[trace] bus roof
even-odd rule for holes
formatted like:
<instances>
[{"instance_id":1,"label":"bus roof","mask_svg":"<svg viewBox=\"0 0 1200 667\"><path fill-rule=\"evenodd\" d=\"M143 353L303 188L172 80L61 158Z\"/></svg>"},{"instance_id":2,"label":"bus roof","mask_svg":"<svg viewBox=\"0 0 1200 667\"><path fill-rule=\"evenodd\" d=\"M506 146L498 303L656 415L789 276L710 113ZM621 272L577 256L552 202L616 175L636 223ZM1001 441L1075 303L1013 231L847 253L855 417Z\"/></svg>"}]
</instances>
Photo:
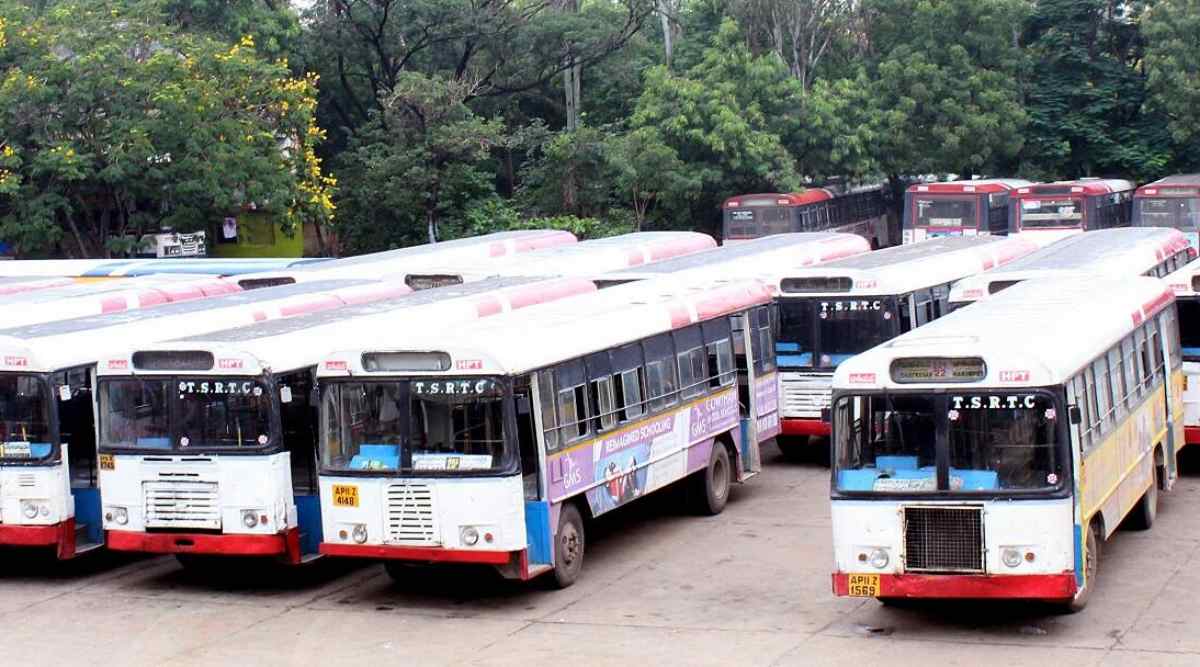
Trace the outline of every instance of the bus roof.
<instances>
[{"instance_id":1,"label":"bus roof","mask_svg":"<svg viewBox=\"0 0 1200 667\"><path fill-rule=\"evenodd\" d=\"M733 208L753 206L800 206L830 200L837 196L828 188L809 188L800 192L792 193L764 193L746 194L728 198L723 204L723 208Z\"/></svg>"},{"instance_id":2,"label":"bus roof","mask_svg":"<svg viewBox=\"0 0 1200 667\"><path fill-rule=\"evenodd\" d=\"M1165 177L1156 181L1140 186L1135 193L1135 197L1150 196L1193 196L1200 195L1200 174L1179 174Z\"/></svg>"},{"instance_id":3,"label":"bus roof","mask_svg":"<svg viewBox=\"0 0 1200 667\"><path fill-rule=\"evenodd\" d=\"M972 390L981 387L1036 387L1062 383L1102 352L1118 342L1135 326L1174 302L1170 291L1157 279L1142 277L1096 277L1080 280L1041 279L1028 281L1005 291L986 303L958 310L845 361L835 372L833 383L835 390L932 387L948 390ZM984 359L986 381L977 383L896 383L891 376L891 362L897 358Z\"/></svg>"},{"instance_id":4,"label":"bus roof","mask_svg":"<svg viewBox=\"0 0 1200 667\"><path fill-rule=\"evenodd\" d=\"M570 360L755 306L770 303L769 287L757 280L713 281L706 285L681 286L675 282L652 280L632 283L472 323L452 332L406 334L398 344L363 347L331 355L318 368L318 375L365 375L361 359L364 352L398 351L441 352L449 354L456 372L518 374Z\"/></svg>"},{"instance_id":5,"label":"bus roof","mask_svg":"<svg viewBox=\"0 0 1200 667\"><path fill-rule=\"evenodd\" d=\"M1070 273L1100 274L1118 276L1139 276L1169 257L1190 247L1186 236L1174 228L1135 227L1088 231L1063 238L1002 268L964 279L951 289L950 302L972 301L987 298L992 291L992 283L1008 284L1042 276L1060 276Z\"/></svg>"},{"instance_id":6,"label":"bus roof","mask_svg":"<svg viewBox=\"0 0 1200 667\"><path fill-rule=\"evenodd\" d=\"M994 179L962 180L915 184L909 187L907 193L953 194L968 193L986 193L1007 192L1020 187L1032 185L1030 181L1019 179L1009 179L998 178Z\"/></svg>"},{"instance_id":7,"label":"bus roof","mask_svg":"<svg viewBox=\"0 0 1200 667\"><path fill-rule=\"evenodd\" d=\"M237 283L224 278L200 278L190 275L187 280L162 280L156 276L151 279L139 278L117 281L105 281L105 285L114 288L100 291L71 291L67 288L22 293L0 297L0 306L8 306L10 311L5 317L3 326L7 328L118 312L230 294L242 291Z\"/></svg>"},{"instance_id":8,"label":"bus roof","mask_svg":"<svg viewBox=\"0 0 1200 667\"><path fill-rule=\"evenodd\" d=\"M0 276L47 277L51 276L72 277L122 277L169 273L217 275L230 275L290 269L324 261L320 259L284 258L137 258L133 259L94 259L18 260L0 262Z\"/></svg>"},{"instance_id":9,"label":"bus roof","mask_svg":"<svg viewBox=\"0 0 1200 667\"><path fill-rule=\"evenodd\" d=\"M783 271L869 252L870 244L862 237L856 234L832 232L801 232L770 235L658 262L633 269L614 271L598 276L598 280L616 282L661 277L667 274L690 275L694 273L702 280L715 274L725 278L766 276Z\"/></svg>"},{"instance_id":10,"label":"bus roof","mask_svg":"<svg viewBox=\"0 0 1200 667\"><path fill-rule=\"evenodd\" d=\"M1040 183L1019 187L1014 195L1020 198L1030 198L1038 196L1079 194L1094 195L1109 194L1133 190L1135 185L1130 181L1121 179L1079 179L1073 180Z\"/></svg>"},{"instance_id":11,"label":"bus roof","mask_svg":"<svg viewBox=\"0 0 1200 667\"><path fill-rule=\"evenodd\" d=\"M405 270L406 276L415 279L427 275L452 276L461 281L475 280L487 277L506 276L553 277L586 277L688 255L717 247L715 240L706 234L694 232L640 232L583 241L575 244L544 248L527 253L483 262L428 264L421 271Z\"/></svg>"},{"instance_id":12,"label":"bus roof","mask_svg":"<svg viewBox=\"0 0 1200 667\"><path fill-rule=\"evenodd\" d=\"M498 314L596 290L592 282L577 278L547 280L519 277L504 277L424 290L384 300L295 317L210 332L139 347L135 351L207 351L226 363L214 365L210 372L223 374L256 375L267 369L284 372L315 366L331 352L341 346L370 345L398 332L445 330L458 323ZM134 371L132 364L117 364L113 371L102 361L99 372L127 374ZM130 352L108 358L131 359Z\"/></svg>"},{"instance_id":13,"label":"bus roof","mask_svg":"<svg viewBox=\"0 0 1200 667\"><path fill-rule=\"evenodd\" d=\"M1031 241L1017 237L978 236L974 237L941 237L907 245L897 246L793 271L779 277L775 285L779 293L789 296L826 296L842 293L850 295L899 294L926 287L953 282L964 277L1006 265L1037 250L1038 246ZM795 279L850 279L846 288L806 290L793 286Z\"/></svg>"},{"instance_id":14,"label":"bus roof","mask_svg":"<svg viewBox=\"0 0 1200 667\"><path fill-rule=\"evenodd\" d=\"M266 288L195 300L171 303L150 308L0 329L0 370L41 372L92 364L107 351L146 342L177 337L180 333L208 331L390 297L411 291L406 286L363 280L330 280Z\"/></svg>"}]
</instances>

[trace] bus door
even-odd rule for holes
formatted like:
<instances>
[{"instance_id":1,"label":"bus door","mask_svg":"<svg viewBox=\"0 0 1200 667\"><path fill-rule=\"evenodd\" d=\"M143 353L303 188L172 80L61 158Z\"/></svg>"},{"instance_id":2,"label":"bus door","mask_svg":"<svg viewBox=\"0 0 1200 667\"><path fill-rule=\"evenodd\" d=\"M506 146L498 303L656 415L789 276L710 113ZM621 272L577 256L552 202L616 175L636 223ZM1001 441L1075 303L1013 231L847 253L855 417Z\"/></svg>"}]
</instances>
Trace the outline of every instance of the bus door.
<instances>
[{"instance_id":1,"label":"bus door","mask_svg":"<svg viewBox=\"0 0 1200 667\"><path fill-rule=\"evenodd\" d=\"M59 441L64 447L71 494L74 504L76 554L104 545L97 467L92 388L94 384L93 369L80 367L53 374L51 378L51 390L57 403Z\"/></svg>"},{"instance_id":2,"label":"bus door","mask_svg":"<svg viewBox=\"0 0 1200 667\"><path fill-rule=\"evenodd\" d=\"M301 559L317 556L323 537L317 469L317 435L319 431L319 403L316 399L315 385L311 370L307 368L280 376L275 389L280 399L280 414L284 447L288 452L294 503L296 507Z\"/></svg>"},{"instance_id":3,"label":"bus door","mask_svg":"<svg viewBox=\"0 0 1200 667\"><path fill-rule=\"evenodd\" d=\"M765 350L772 349L774 338L769 307L763 306L731 317L731 327L737 376L737 386L740 418L739 439L740 456L743 473L758 473L762 468L759 425L759 406L756 395L756 383L762 369L762 362L766 355ZM776 397L779 391L777 382L774 388Z\"/></svg>"},{"instance_id":4,"label":"bus door","mask_svg":"<svg viewBox=\"0 0 1200 667\"><path fill-rule=\"evenodd\" d=\"M1181 351L1179 345L1179 333L1176 308L1168 307L1158 315L1156 325L1160 334L1156 337L1156 343L1160 348L1155 355L1163 359L1164 373L1164 402L1166 433L1164 445L1164 462L1165 478L1162 482L1164 489L1170 490L1177 475L1177 452L1185 442L1177 440L1176 433L1183 434L1183 426L1177 423L1178 419L1173 410L1177 392L1181 392L1183 388L1174 384L1175 380L1173 369L1176 363L1181 363ZM1183 395L1177 398L1182 406Z\"/></svg>"},{"instance_id":5,"label":"bus door","mask_svg":"<svg viewBox=\"0 0 1200 667\"><path fill-rule=\"evenodd\" d=\"M535 377L523 376L514 382L515 430L517 436L524 493L524 512L528 566L552 566L554 561L552 546L553 535L545 469L545 453L557 449L558 436L553 375L551 371L541 371Z\"/></svg>"}]
</instances>

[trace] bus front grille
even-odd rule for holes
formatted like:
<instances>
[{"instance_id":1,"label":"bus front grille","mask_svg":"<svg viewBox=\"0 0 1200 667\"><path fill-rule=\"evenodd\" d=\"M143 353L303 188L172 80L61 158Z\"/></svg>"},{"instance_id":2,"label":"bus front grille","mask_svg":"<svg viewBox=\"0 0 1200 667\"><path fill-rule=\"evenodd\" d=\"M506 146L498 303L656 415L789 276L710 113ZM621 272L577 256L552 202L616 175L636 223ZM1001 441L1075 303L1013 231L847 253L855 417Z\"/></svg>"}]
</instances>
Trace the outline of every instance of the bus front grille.
<instances>
[{"instance_id":1,"label":"bus front grille","mask_svg":"<svg viewBox=\"0 0 1200 667\"><path fill-rule=\"evenodd\" d=\"M909 572L953 572L960 573L984 571L982 508L967 506L908 506L903 509L905 570Z\"/></svg>"},{"instance_id":2,"label":"bus front grille","mask_svg":"<svg viewBox=\"0 0 1200 667\"><path fill-rule=\"evenodd\" d=\"M387 490L386 499L387 533L389 543L431 545L439 543L433 497L433 489L428 484L414 483L391 484Z\"/></svg>"},{"instance_id":3,"label":"bus front grille","mask_svg":"<svg viewBox=\"0 0 1200 667\"><path fill-rule=\"evenodd\" d=\"M145 503L145 527L150 528L186 528L221 529L221 523L218 484L214 482L188 481L169 480L171 481L148 481L143 484Z\"/></svg>"},{"instance_id":4,"label":"bus front grille","mask_svg":"<svg viewBox=\"0 0 1200 667\"><path fill-rule=\"evenodd\" d=\"M783 415L789 417L819 417L822 409L830 407L831 402L830 389L826 387L813 388L808 386L794 384L784 381L783 386Z\"/></svg>"}]
</instances>

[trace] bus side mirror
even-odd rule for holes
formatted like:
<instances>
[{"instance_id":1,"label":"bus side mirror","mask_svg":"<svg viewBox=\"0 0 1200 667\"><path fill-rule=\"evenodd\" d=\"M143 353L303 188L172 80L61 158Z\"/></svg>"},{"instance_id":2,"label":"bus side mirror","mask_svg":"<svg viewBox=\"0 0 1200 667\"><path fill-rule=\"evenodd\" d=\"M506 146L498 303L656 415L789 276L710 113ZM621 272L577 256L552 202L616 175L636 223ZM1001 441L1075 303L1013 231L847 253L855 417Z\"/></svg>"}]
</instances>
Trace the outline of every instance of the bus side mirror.
<instances>
[{"instance_id":1,"label":"bus side mirror","mask_svg":"<svg viewBox=\"0 0 1200 667\"><path fill-rule=\"evenodd\" d=\"M821 409L820 414L820 418L823 423L831 423L831 409L827 407Z\"/></svg>"},{"instance_id":2,"label":"bus side mirror","mask_svg":"<svg viewBox=\"0 0 1200 667\"><path fill-rule=\"evenodd\" d=\"M1077 406L1073 405L1068 408L1068 416L1071 424L1080 424L1082 421L1082 414L1080 408Z\"/></svg>"}]
</instances>

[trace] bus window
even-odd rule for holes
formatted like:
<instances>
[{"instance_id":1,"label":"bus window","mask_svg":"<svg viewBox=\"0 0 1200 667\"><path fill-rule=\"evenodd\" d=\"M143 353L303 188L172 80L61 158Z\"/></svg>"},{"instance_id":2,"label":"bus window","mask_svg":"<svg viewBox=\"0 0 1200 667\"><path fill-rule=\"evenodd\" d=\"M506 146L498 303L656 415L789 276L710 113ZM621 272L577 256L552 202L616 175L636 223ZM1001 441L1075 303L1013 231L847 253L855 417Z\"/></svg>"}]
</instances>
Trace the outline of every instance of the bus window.
<instances>
[{"instance_id":1,"label":"bus window","mask_svg":"<svg viewBox=\"0 0 1200 667\"><path fill-rule=\"evenodd\" d=\"M677 399L676 394L678 388L675 359L670 338L663 336L657 336L644 342L646 365L646 375L647 393L650 399L651 410L659 410L675 404Z\"/></svg>"},{"instance_id":2,"label":"bus window","mask_svg":"<svg viewBox=\"0 0 1200 667\"><path fill-rule=\"evenodd\" d=\"M590 382L590 393L593 399L592 412L595 416L595 430L599 432L607 430L615 426L617 418L611 376L606 376Z\"/></svg>"},{"instance_id":3,"label":"bus window","mask_svg":"<svg viewBox=\"0 0 1200 667\"><path fill-rule=\"evenodd\" d=\"M837 476L839 487L848 490L863 490L907 493L936 491L936 461L935 446L937 398L929 396L884 395L843 397L836 406L838 424L849 424L848 428L837 428L839 442L836 447L839 456ZM870 481L871 488L858 488L865 474Z\"/></svg>"},{"instance_id":4,"label":"bus window","mask_svg":"<svg viewBox=\"0 0 1200 667\"><path fill-rule=\"evenodd\" d=\"M538 372L538 387L541 423L544 441L547 452L557 451L559 442L555 404L555 396L553 380L553 374L547 370Z\"/></svg>"},{"instance_id":5,"label":"bus window","mask_svg":"<svg viewBox=\"0 0 1200 667\"><path fill-rule=\"evenodd\" d=\"M732 349L729 338L725 338L715 342L706 344L710 376L709 383L710 388L715 388L732 384L735 378Z\"/></svg>"},{"instance_id":6,"label":"bus window","mask_svg":"<svg viewBox=\"0 0 1200 667\"><path fill-rule=\"evenodd\" d=\"M619 418L622 423L628 422L641 416L644 412L643 401L643 371L639 368L623 371L615 376L617 384L617 396L620 403L620 411Z\"/></svg>"},{"instance_id":7,"label":"bus window","mask_svg":"<svg viewBox=\"0 0 1200 667\"><path fill-rule=\"evenodd\" d=\"M1110 403L1111 391L1109 383L1109 376L1106 358L1100 358L1093 362L1092 369L1095 382L1098 413L1097 423L1101 436L1113 428L1113 421Z\"/></svg>"},{"instance_id":8,"label":"bus window","mask_svg":"<svg viewBox=\"0 0 1200 667\"><path fill-rule=\"evenodd\" d=\"M1152 320L1146 324L1149 335L1149 342L1154 364L1153 368L1156 381L1165 376L1164 369L1164 361L1162 345L1162 340L1159 334L1156 320Z\"/></svg>"},{"instance_id":9,"label":"bus window","mask_svg":"<svg viewBox=\"0 0 1200 667\"><path fill-rule=\"evenodd\" d=\"M1175 309L1168 308L1159 315L1159 327L1165 334L1167 351L1169 356L1168 367L1173 368L1177 367L1181 361L1180 356L1180 329L1177 323L1178 317Z\"/></svg>"},{"instance_id":10,"label":"bus window","mask_svg":"<svg viewBox=\"0 0 1200 667\"><path fill-rule=\"evenodd\" d=\"M1135 332L1135 343L1137 360L1139 364L1139 377L1141 382L1140 393L1148 392L1152 383L1152 368L1147 346L1145 327L1139 327Z\"/></svg>"},{"instance_id":11,"label":"bus window","mask_svg":"<svg viewBox=\"0 0 1200 667\"><path fill-rule=\"evenodd\" d=\"M1075 407L1079 408L1080 416L1079 423L1075 425L1081 451L1086 451L1090 448L1089 433L1090 415L1088 407L1086 384L1086 378L1082 372L1073 378Z\"/></svg>"},{"instance_id":12,"label":"bus window","mask_svg":"<svg viewBox=\"0 0 1200 667\"><path fill-rule=\"evenodd\" d=\"M1127 386L1126 400L1128 409L1133 410L1138 400L1140 393L1140 380L1137 366L1134 343L1132 339L1127 337L1121 343Z\"/></svg>"},{"instance_id":13,"label":"bus window","mask_svg":"<svg viewBox=\"0 0 1200 667\"><path fill-rule=\"evenodd\" d=\"M558 396L559 414L562 431L562 441L566 443L583 438L588 434L588 426L585 413L587 403L585 385L579 385L559 391Z\"/></svg>"},{"instance_id":14,"label":"bus window","mask_svg":"<svg viewBox=\"0 0 1200 667\"><path fill-rule=\"evenodd\" d=\"M1119 347L1115 346L1107 354L1108 367L1110 371L1111 403L1115 415L1118 420L1124 417L1127 411L1125 408L1124 397L1127 390L1127 385L1124 379L1123 366Z\"/></svg>"},{"instance_id":15,"label":"bus window","mask_svg":"<svg viewBox=\"0 0 1200 667\"><path fill-rule=\"evenodd\" d=\"M996 404L1011 405L1012 393L1000 396L980 395L950 395L948 431L951 491L968 474L977 475L994 471L998 488L1023 490L1053 488L1063 476L1063 463L1058 455L1056 421L1053 399L1049 395L1034 393L1017 396L1016 407L994 408Z\"/></svg>"}]
</instances>

